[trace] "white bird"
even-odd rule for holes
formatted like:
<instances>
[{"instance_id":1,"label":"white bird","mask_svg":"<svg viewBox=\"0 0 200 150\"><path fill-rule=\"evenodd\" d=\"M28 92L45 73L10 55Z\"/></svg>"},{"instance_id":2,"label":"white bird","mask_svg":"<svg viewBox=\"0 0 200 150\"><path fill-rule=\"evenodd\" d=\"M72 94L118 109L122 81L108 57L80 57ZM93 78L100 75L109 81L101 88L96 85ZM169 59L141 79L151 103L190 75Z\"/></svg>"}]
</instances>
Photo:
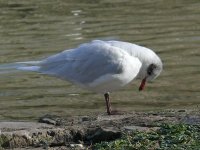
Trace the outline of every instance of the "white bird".
<instances>
[{"instance_id":1,"label":"white bird","mask_svg":"<svg viewBox=\"0 0 200 150\"><path fill-rule=\"evenodd\" d=\"M82 44L78 47L73 49L67 50L39 61L18 62L10 64L2 65L0 67L0 73L13 71L13 69L27 71L31 71L57 77L61 79L69 81L94 92L99 93L103 93L106 101L107 112L109 115L112 114L109 96L109 92L111 92L119 89L130 83L133 79L141 79L142 81L140 85L139 90L143 90L146 81L150 81L154 79L161 73L162 69L162 63L160 58L151 50L147 48L126 42L118 41L107 41L95 40L88 43Z\"/></svg>"}]
</instances>

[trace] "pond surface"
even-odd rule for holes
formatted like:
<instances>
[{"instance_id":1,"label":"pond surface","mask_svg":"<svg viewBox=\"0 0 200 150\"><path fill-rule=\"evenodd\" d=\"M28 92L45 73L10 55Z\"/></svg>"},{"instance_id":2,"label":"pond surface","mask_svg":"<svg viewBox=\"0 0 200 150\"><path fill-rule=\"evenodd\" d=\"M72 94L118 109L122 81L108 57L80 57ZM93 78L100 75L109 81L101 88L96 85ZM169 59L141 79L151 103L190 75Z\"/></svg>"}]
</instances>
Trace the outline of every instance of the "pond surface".
<instances>
[{"instance_id":1,"label":"pond surface","mask_svg":"<svg viewBox=\"0 0 200 150\"><path fill-rule=\"evenodd\" d=\"M112 108L127 111L144 111L174 108L185 109L189 108L198 109L200 102L200 0L165 0L146 0L142 1L124 0L40 0L0 0L0 64L20 61L37 60L59 52L63 50L75 47L82 43L95 39L113 39L127 41L151 48L160 56L164 64L164 70L161 75L152 83L148 83L145 90L142 92L138 92L139 81L135 81L131 84L120 91L112 93ZM105 112L105 104L103 95L92 93L69 83L55 78L33 73L18 73L16 74L8 74L0 76L0 120L33 120L45 114L51 114L64 116L73 115L82 115Z\"/></svg>"}]
</instances>

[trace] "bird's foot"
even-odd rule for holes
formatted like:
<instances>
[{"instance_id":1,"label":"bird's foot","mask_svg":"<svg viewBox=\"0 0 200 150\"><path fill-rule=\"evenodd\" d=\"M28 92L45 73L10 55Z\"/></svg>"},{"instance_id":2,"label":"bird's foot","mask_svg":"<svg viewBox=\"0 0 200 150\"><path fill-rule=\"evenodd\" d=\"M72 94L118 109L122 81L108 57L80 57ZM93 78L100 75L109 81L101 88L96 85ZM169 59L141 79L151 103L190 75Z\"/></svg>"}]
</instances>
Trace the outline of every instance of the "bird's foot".
<instances>
[{"instance_id":1,"label":"bird's foot","mask_svg":"<svg viewBox=\"0 0 200 150\"><path fill-rule=\"evenodd\" d=\"M111 111L106 113L109 115L124 115L126 113L124 111L118 110L113 110Z\"/></svg>"}]
</instances>

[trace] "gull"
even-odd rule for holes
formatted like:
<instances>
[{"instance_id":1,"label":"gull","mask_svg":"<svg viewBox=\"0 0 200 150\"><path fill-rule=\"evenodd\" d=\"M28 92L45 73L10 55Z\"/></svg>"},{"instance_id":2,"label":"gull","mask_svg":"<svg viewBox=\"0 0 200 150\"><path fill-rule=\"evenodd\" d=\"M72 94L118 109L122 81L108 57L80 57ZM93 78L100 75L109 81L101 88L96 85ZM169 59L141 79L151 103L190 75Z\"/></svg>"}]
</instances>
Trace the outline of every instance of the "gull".
<instances>
[{"instance_id":1,"label":"gull","mask_svg":"<svg viewBox=\"0 0 200 150\"><path fill-rule=\"evenodd\" d=\"M139 91L143 90L145 85L146 81L151 81L157 77L161 72L163 68L162 62L158 55L155 52L148 48L127 42L110 40L112 41L93 40L93 41L79 45L78 47L73 49L65 50L57 54L51 56L39 61L31 61L11 63L11 64L0 65L0 73L10 72L14 70L27 71L31 71L56 77L73 83L79 86L94 92L103 94L106 102L107 115L111 115L112 113L109 93L120 89L132 82L135 79L140 79L141 83L139 87Z\"/></svg>"}]
</instances>

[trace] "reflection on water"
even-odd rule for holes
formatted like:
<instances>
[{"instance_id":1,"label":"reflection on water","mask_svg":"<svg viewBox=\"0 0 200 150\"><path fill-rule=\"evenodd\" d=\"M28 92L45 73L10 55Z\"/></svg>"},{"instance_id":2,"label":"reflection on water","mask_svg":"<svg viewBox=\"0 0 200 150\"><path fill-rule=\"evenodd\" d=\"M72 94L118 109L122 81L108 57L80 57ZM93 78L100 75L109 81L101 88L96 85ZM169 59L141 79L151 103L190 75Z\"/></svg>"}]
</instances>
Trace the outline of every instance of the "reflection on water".
<instances>
[{"instance_id":1,"label":"reflection on water","mask_svg":"<svg viewBox=\"0 0 200 150\"><path fill-rule=\"evenodd\" d=\"M119 0L115 1L109 0L96 1L92 0L81 1L47 0L42 1L38 0L23 0L19 1L15 0L0 0L0 63L5 63L19 61L36 60L78 45L93 39L116 39L131 42L148 47L155 50L162 58L164 65L164 70L161 76L154 82L148 84L144 92L137 92L139 82L135 82L121 90L112 94L112 103L114 108L121 109L128 111L139 110L147 110L173 108L196 108L200 103L200 88L199 84L200 78L200 65L199 61L200 49L200 2L197 0L186 1L182 0L173 1L151 0L143 1ZM0 119L34 119L46 113L61 115L75 115L97 113L105 111L104 100L102 95L98 94L94 94L79 88L68 82L64 82L58 79L33 73L19 73L0 76Z\"/></svg>"}]
</instances>

